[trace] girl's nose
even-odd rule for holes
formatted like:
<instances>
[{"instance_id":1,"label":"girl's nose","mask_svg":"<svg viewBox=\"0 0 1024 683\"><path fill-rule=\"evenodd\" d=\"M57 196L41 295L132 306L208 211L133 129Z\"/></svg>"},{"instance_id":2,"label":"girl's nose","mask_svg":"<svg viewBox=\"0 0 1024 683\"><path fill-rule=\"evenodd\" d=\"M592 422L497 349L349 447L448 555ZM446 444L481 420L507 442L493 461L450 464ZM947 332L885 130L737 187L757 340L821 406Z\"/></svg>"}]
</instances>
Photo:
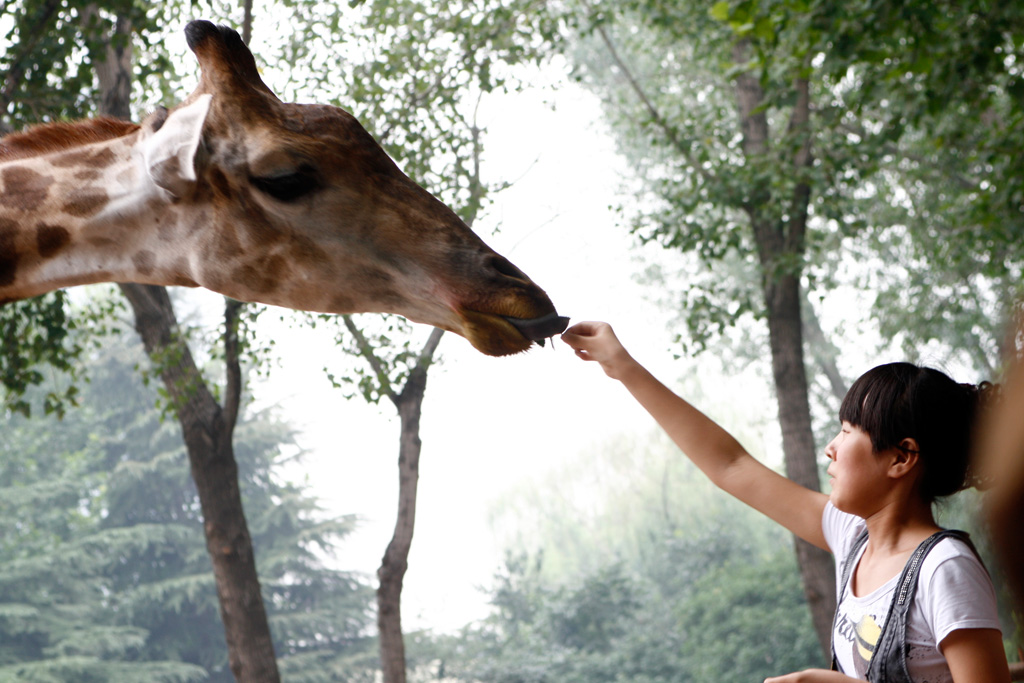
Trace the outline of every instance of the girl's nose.
<instances>
[{"instance_id":1,"label":"girl's nose","mask_svg":"<svg viewBox=\"0 0 1024 683\"><path fill-rule=\"evenodd\" d=\"M836 457L836 443L838 437L827 444L825 448L825 454L830 460L835 461Z\"/></svg>"}]
</instances>

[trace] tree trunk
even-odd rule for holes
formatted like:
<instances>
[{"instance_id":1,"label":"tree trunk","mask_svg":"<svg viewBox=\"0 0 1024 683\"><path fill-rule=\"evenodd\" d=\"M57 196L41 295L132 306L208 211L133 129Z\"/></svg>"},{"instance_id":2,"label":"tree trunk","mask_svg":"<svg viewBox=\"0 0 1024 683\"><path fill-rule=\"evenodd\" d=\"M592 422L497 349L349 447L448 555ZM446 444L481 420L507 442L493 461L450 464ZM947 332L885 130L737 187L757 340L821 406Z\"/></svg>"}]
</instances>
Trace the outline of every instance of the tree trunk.
<instances>
[{"instance_id":1,"label":"tree trunk","mask_svg":"<svg viewBox=\"0 0 1024 683\"><path fill-rule=\"evenodd\" d=\"M401 393L386 392L398 411L400 420L399 477L399 503L394 534L387 548L378 571L378 623L383 683L406 683L406 662L401 617L401 596L414 530L421 442L419 434L420 420L429 367L444 330L434 329L419 356L417 365L411 372ZM357 335L364 356L372 355L372 350L364 339Z\"/></svg>"},{"instance_id":2,"label":"tree trunk","mask_svg":"<svg viewBox=\"0 0 1024 683\"><path fill-rule=\"evenodd\" d=\"M789 123L789 133L798 142L792 160L795 183L786 220L764 215L764 207L770 205L772 189L763 185L750 188L744 207L751 221L760 262L764 297L768 322L770 348L787 476L799 484L813 490L820 490L817 461L810 415L802 333L800 277L805 246L804 239L811 187L800 176L811 164L809 124L809 99L806 81L797 81L794 87L797 97ZM795 539L795 550L812 619L825 659L829 659L832 622L835 605L834 568L831 555L799 539ZM763 108L764 91L753 73L743 72L736 78L736 93L743 138L743 152L750 163L764 162L769 144L769 124ZM734 63L746 63L748 46L744 39L734 46Z\"/></svg>"},{"instance_id":3,"label":"tree trunk","mask_svg":"<svg viewBox=\"0 0 1024 683\"><path fill-rule=\"evenodd\" d=\"M238 682L277 683L280 679L256 570L253 549L242 505L232 439L241 392L234 324L238 309L237 302L227 302L228 383L225 409L218 405L205 383L186 344L177 336L177 322L166 288L133 284L120 284L121 291L130 302L145 349L159 371L180 422L202 509L208 551L211 556L231 669ZM106 54L93 56L101 93L100 114L130 119L131 67L131 22L120 16L116 20L114 34L105 41ZM89 5L84 12L96 13L96 5Z\"/></svg>"},{"instance_id":4,"label":"tree trunk","mask_svg":"<svg viewBox=\"0 0 1024 683\"><path fill-rule=\"evenodd\" d=\"M800 313L800 290L798 278L793 275L782 275L773 280L766 277L764 287L767 309L773 376L775 382L787 477L812 490L821 490L809 410L807 381L805 371ZM794 536L796 554L813 623L824 653L830 652L832 622L835 606L834 565L830 554Z\"/></svg>"},{"instance_id":5,"label":"tree trunk","mask_svg":"<svg viewBox=\"0 0 1024 683\"><path fill-rule=\"evenodd\" d=\"M426 377L425 373L421 378L410 377L396 405L400 417L399 480L400 484L398 512L394 532L377 573L379 581L377 593L381 663L384 683L406 683L406 666L403 633L401 622L401 595L414 530L419 460L421 448L419 429L423 394Z\"/></svg>"},{"instance_id":6,"label":"tree trunk","mask_svg":"<svg viewBox=\"0 0 1024 683\"><path fill-rule=\"evenodd\" d=\"M803 311L804 332L811 357L827 380L833 396L840 404L848 390L848 386L838 368L837 362L838 350L826 337L811 303L804 297L802 312Z\"/></svg>"},{"instance_id":7,"label":"tree trunk","mask_svg":"<svg viewBox=\"0 0 1024 683\"><path fill-rule=\"evenodd\" d=\"M255 565L251 541L242 505L232 439L234 418L218 405L202 378L188 347L177 336L177 322L166 288L149 285L121 284L120 288L130 303L135 314L136 326L147 352L158 368L181 426L201 504L208 551L212 561L231 669L239 682L277 683L280 679Z\"/></svg>"}]
</instances>

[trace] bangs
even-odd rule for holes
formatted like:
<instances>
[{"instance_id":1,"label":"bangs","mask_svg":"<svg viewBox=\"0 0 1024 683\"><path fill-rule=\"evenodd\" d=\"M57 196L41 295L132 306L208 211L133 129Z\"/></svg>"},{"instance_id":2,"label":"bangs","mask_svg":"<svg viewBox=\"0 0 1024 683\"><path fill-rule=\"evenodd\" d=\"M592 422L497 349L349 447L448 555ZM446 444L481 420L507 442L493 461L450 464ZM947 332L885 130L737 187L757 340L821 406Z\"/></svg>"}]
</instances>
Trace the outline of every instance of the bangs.
<instances>
[{"instance_id":1,"label":"bangs","mask_svg":"<svg viewBox=\"0 0 1024 683\"><path fill-rule=\"evenodd\" d=\"M909 391L921 369L909 363L893 363L873 368L857 379L845 396L839 411L840 420L859 428L870 436L875 451L881 451L898 444L904 437L917 435L908 398Z\"/></svg>"}]
</instances>

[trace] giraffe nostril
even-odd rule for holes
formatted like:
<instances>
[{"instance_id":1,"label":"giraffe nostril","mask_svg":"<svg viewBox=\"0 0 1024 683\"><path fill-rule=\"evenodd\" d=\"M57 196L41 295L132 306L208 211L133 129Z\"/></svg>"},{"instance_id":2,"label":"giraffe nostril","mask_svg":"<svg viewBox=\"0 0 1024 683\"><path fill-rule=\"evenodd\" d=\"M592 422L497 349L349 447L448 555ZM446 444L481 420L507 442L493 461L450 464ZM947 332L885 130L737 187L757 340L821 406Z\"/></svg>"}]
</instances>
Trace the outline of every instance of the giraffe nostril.
<instances>
[{"instance_id":1,"label":"giraffe nostril","mask_svg":"<svg viewBox=\"0 0 1024 683\"><path fill-rule=\"evenodd\" d=\"M513 264L505 258L498 255L495 255L490 258L490 265L499 273L504 276L519 280L526 282L531 282L530 278Z\"/></svg>"}]
</instances>

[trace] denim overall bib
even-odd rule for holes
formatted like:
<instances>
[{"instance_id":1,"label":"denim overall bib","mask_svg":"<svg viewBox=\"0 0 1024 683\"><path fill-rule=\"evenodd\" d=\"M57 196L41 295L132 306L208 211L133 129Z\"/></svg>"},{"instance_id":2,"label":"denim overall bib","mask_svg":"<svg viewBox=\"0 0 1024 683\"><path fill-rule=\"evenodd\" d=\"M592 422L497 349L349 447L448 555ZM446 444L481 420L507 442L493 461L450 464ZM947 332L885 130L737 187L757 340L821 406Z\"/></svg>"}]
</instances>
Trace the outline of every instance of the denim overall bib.
<instances>
[{"instance_id":1,"label":"denim overall bib","mask_svg":"<svg viewBox=\"0 0 1024 683\"><path fill-rule=\"evenodd\" d=\"M954 530L943 530L932 535L917 547L901 573L896 589L867 670L867 680L873 683L912 683L906 664L907 646L906 642L907 616L915 594L922 562L927 554L941 538L953 537L963 541L977 556L977 552L966 533ZM840 601L851 576L855 558L860 548L866 543L868 535L865 529L855 541L843 564L840 587ZM832 652L832 669L841 672L835 653L835 646L833 641ZM833 627L834 633L839 611L837 606Z\"/></svg>"}]
</instances>

